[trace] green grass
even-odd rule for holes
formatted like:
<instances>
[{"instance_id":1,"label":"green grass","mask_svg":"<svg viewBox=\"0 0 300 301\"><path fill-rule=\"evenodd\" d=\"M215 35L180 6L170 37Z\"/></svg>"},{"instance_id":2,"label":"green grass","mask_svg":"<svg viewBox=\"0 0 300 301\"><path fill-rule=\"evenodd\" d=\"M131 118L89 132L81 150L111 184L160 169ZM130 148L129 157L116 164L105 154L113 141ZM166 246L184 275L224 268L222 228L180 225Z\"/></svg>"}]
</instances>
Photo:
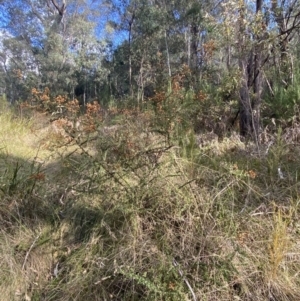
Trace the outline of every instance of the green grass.
<instances>
[{"instance_id":1,"label":"green grass","mask_svg":"<svg viewBox=\"0 0 300 301\"><path fill-rule=\"evenodd\" d=\"M282 135L274 133L274 144L270 146L267 155L262 144L260 153L252 144L245 145L235 134L222 140L213 139L198 146L198 140L209 140L208 136L194 133L187 125L170 128L152 114L126 117L126 121L119 117L117 126L99 124L98 133L84 134L70 142L46 129L49 125L35 126L44 117L36 116L29 121L16 118L8 111L0 115L5 124L0 133L3 144L0 153L0 194L1 198L0 215L1 232L0 237L0 282L1 300L45 300L49 301L90 300L179 300L250 300L300 300L299 270L300 266L299 237L299 187L298 180L299 166L298 146L288 144ZM284 179L278 178L279 164L284 174Z\"/></svg>"}]
</instances>

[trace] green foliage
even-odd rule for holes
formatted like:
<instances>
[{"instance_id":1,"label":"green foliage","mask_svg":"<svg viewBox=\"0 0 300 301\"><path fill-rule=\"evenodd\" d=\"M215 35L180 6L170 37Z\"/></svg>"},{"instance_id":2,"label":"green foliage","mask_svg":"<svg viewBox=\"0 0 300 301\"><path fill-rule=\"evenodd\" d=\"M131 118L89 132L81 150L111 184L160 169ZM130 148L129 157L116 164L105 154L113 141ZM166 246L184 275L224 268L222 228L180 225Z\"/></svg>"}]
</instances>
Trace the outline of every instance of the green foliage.
<instances>
[{"instance_id":1,"label":"green foliage","mask_svg":"<svg viewBox=\"0 0 300 301\"><path fill-rule=\"evenodd\" d=\"M8 104L7 99L5 94L1 96L0 99L0 114L3 114L7 112L8 110Z\"/></svg>"},{"instance_id":2,"label":"green foliage","mask_svg":"<svg viewBox=\"0 0 300 301\"><path fill-rule=\"evenodd\" d=\"M235 100L236 101L238 97L238 92L240 77L240 75L238 71L230 70L232 71L227 74L225 73L220 84L220 86L217 90L217 94L221 101L227 102Z\"/></svg>"},{"instance_id":3,"label":"green foliage","mask_svg":"<svg viewBox=\"0 0 300 301\"><path fill-rule=\"evenodd\" d=\"M271 117L282 122L282 124L293 121L294 116L297 116L299 112L300 96L300 87L298 83L299 74L298 71L295 75L294 82L286 87L280 83L275 82L273 89L273 95L271 95L267 98L266 103L265 114L267 114Z\"/></svg>"},{"instance_id":4,"label":"green foliage","mask_svg":"<svg viewBox=\"0 0 300 301\"><path fill-rule=\"evenodd\" d=\"M34 5L27 0L21 3L22 9L15 9L20 5L15 3L1 3L2 10L9 12L8 25L9 30L1 32L1 64L3 68L3 76L5 80L5 87L1 86L7 95L10 102L27 99L32 88L43 88L48 87L54 95L65 94L74 96L75 87L84 83L85 101L91 100L96 97L102 83L107 74L101 64L99 58L107 51L105 42L99 41L94 34L95 23L90 20L94 17L95 2L89 9L85 2L78 1L75 6L64 11L65 17L61 14L52 2L46 3L39 1ZM66 17L66 21L61 19ZM22 22L22 27L18 26Z\"/></svg>"}]
</instances>

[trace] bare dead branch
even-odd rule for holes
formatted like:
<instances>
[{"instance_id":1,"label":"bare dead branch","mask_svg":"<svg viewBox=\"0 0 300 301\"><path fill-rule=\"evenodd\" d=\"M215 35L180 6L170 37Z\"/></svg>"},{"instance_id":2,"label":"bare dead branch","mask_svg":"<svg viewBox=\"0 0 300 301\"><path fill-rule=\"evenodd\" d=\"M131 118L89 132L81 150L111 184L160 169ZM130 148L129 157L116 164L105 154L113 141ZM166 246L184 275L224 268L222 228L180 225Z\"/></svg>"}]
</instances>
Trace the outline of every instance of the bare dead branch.
<instances>
[{"instance_id":1,"label":"bare dead branch","mask_svg":"<svg viewBox=\"0 0 300 301\"><path fill-rule=\"evenodd\" d=\"M57 4L56 0L51 0L52 4L54 5L58 12L60 16L63 16L66 10L66 4L64 0L63 3L61 7L59 7L58 2Z\"/></svg>"}]
</instances>

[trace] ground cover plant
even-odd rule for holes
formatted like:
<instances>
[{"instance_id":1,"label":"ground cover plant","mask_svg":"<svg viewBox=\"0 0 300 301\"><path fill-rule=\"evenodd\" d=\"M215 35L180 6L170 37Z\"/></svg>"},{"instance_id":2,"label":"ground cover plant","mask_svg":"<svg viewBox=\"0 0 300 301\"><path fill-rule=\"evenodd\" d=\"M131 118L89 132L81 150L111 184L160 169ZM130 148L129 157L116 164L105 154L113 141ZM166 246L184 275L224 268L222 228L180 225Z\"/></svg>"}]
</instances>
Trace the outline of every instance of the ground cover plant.
<instances>
[{"instance_id":1,"label":"ground cover plant","mask_svg":"<svg viewBox=\"0 0 300 301\"><path fill-rule=\"evenodd\" d=\"M182 94L183 90L175 89L166 97L157 96L144 110L110 108L105 119L99 111L99 105L91 103L85 113L80 115L69 114L76 102L72 101L69 108L66 100L67 113L62 116L41 113L38 107L23 107L22 118L4 104L1 110L0 151L0 185L1 261L0 288L2 300L239 300L296 300L300 299L299 266L299 147L297 140L292 134L297 125L283 130L279 127L265 134L265 141L258 144L241 139L234 131L228 134L225 126L220 136L210 132L212 126L201 112L206 96L203 91L200 98ZM195 129L194 124L208 125L200 132ZM53 98L53 108L56 112L57 98ZM76 119L81 120L80 127L75 125ZM216 133L222 127L216 123Z\"/></svg>"}]
</instances>

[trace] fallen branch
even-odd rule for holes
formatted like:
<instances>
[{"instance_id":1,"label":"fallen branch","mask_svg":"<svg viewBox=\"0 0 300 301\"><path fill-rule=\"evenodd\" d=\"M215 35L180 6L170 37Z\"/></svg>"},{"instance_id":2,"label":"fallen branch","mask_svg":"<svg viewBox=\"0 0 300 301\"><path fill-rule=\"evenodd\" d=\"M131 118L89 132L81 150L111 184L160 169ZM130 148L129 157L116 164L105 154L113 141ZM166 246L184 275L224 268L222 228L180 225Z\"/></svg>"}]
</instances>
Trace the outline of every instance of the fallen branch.
<instances>
[{"instance_id":1,"label":"fallen branch","mask_svg":"<svg viewBox=\"0 0 300 301\"><path fill-rule=\"evenodd\" d=\"M196 301L197 301L196 296L190 284L186 278L183 274L182 270L179 267L179 266L178 262L174 259L173 260L173 264L175 268L177 268L178 271L183 280L186 284L190 291L193 297L193 300Z\"/></svg>"},{"instance_id":2,"label":"fallen branch","mask_svg":"<svg viewBox=\"0 0 300 301\"><path fill-rule=\"evenodd\" d=\"M28 257L35 244L39 238L40 237L40 233L35 239L27 252L22 266L22 270L24 270L26 263L28 259Z\"/></svg>"}]
</instances>

